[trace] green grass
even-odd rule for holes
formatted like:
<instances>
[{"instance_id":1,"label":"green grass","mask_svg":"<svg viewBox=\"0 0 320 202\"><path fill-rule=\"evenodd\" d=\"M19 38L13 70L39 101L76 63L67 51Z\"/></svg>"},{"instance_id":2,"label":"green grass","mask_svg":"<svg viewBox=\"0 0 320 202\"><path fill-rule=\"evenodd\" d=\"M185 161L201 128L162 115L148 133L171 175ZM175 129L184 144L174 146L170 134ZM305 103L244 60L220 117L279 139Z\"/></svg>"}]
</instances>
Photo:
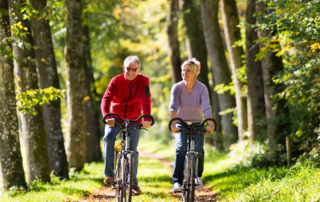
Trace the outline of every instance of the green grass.
<instances>
[{"instance_id":1,"label":"green grass","mask_svg":"<svg viewBox=\"0 0 320 202\"><path fill-rule=\"evenodd\" d=\"M72 201L81 198L102 187L104 164L102 163L94 163L90 164L86 164L84 169L79 173L71 175L71 179L61 181L54 177L52 179L53 183L34 182L29 191L22 191L17 189L0 195L0 201L10 202L13 201L30 202L39 201L63 201L67 196ZM134 197L134 201L155 201L158 199L162 201L179 201L168 194L169 189L171 191L172 185L171 170L169 166L162 165L161 160L144 158L140 157L139 162L138 175L139 185L142 191L141 196ZM148 144L147 140L145 143Z\"/></svg>"},{"instance_id":2,"label":"green grass","mask_svg":"<svg viewBox=\"0 0 320 202\"><path fill-rule=\"evenodd\" d=\"M214 189L218 196L219 201L241 201L245 202L256 201L320 201L320 176L319 169L311 163L293 167L289 169L284 167L256 168L241 166L235 166L227 154L218 152L212 147L205 145L205 161L203 177L205 184ZM53 183L48 183L36 182L31 185L29 191L22 191L17 189L0 195L0 201L19 201L23 202L44 201L61 201L68 197L71 201L76 200L92 192L101 188L104 177L103 175L104 163L93 163L91 164L86 164L84 169L79 173L72 175L70 180L60 180L53 178ZM134 197L134 201L180 201L168 194L172 187L172 172L169 166L161 164L160 160L140 157L139 162L138 175L139 185L142 191L140 196ZM166 144L162 144L158 141L142 137L140 141L138 149L143 150L166 157L173 161L175 150L174 140L170 143Z\"/></svg>"},{"instance_id":3,"label":"green grass","mask_svg":"<svg viewBox=\"0 0 320 202\"><path fill-rule=\"evenodd\" d=\"M235 165L227 155L217 153L213 151L206 156L205 163L205 170L203 174L203 180L209 187L216 188L214 189L219 195L219 199L222 201L241 201L245 202L264 201L289 201L320 201L320 177L319 168L310 163L305 164L300 166L296 165L289 169L284 167L256 168Z\"/></svg>"},{"instance_id":4,"label":"green grass","mask_svg":"<svg viewBox=\"0 0 320 202\"><path fill-rule=\"evenodd\" d=\"M82 197L101 187L101 183L103 179L103 171L102 173L104 167L102 163L93 163L89 165L87 163L84 169L79 173L72 175L71 176L70 180L60 180L56 178L52 178L53 183L44 183L40 181L32 183L33 184L29 186L31 191L26 191L15 189L12 191L3 193L0 197L0 201L13 201L30 202L57 201L61 201L67 197L70 198L71 201Z\"/></svg>"}]
</instances>

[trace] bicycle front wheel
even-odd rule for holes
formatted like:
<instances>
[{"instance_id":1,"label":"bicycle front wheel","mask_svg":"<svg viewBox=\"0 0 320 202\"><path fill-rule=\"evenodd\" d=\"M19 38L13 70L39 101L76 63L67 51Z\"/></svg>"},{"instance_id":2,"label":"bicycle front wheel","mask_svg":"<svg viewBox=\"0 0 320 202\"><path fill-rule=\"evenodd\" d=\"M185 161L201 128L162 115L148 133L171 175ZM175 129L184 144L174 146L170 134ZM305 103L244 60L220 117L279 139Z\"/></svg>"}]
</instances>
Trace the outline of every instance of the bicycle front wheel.
<instances>
[{"instance_id":1,"label":"bicycle front wheel","mask_svg":"<svg viewBox=\"0 0 320 202\"><path fill-rule=\"evenodd\" d=\"M123 181L122 182L122 191L121 189L122 202L127 202L125 201L131 202L132 200L132 158L131 154L127 154L125 158L123 159L122 166L123 164L122 177ZM127 197L127 193L128 191L128 195Z\"/></svg>"},{"instance_id":2,"label":"bicycle front wheel","mask_svg":"<svg viewBox=\"0 0 320 202\"><path fill-rule=\"evenodd\" d=\"M128 187L127 185L128 191L128 202L131 202L132 200L132 193L133 177L133 167L132 158L133 160L132 154L128 154L127 156L128 160L128 164L126 168L127 168L127 183Z\"/></svg>"},{"instance_id":3,"label":"bicycle front wheel","mask_svg":"<svg viewBox=\"0 0 320 202\"><path fill-rule=\"evenodd\" d=\"M189 181L190 186L189 187L190 202L194 202L195 194L195 178L194 180L195 176L195 156L192 155L190 159L191 161L191 162Z\"/></svg>"}]
</instances>

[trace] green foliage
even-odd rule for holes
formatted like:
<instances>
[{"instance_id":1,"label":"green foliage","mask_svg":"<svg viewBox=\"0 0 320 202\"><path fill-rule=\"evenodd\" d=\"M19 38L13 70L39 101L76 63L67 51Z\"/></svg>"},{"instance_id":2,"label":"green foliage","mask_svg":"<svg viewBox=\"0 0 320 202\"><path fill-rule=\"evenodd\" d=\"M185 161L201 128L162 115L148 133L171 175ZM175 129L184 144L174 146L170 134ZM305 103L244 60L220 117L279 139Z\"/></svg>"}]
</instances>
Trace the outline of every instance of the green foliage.
<instances>
[{"instance_id":1,"label":"green foliage","mask_svg":"<svg viewBox=\"0 0 320 202\"><path fill-rule=\"evenodd\" d=\"M40 105L44 104L45 103L50 104L50 101L53 101L59 99L57 98L62 98L66 90L63 90L57 89L53 87L49 87L42 90L30 90L21 93L19 92L16 93L16 99L19 103L18 108L18 110L23 112L24 113L31 113L36 116L38 112L34 110L34 106L39 104Z\"/></svg>"},{"instance_id":2,"label":"green foliage","mask_svg":"<svg viewBox=\"0 0 320 202\"><path fill-rule=\"evenodd\" d=\"M273 81L277 84L281 84L285 87L280 94L274 95L274 99L283 98L287 100L287 105L290 109L291 135L290 135L293 140L293 154L296 156L305 153L306 156L313 147L318 147L318 135L315 131L320 122L320 62L319 58L320 54L320 48L319 44L320 38L320 19L319 15L320 7L320 2L317 0L295 1L289 0L268 0L268 14L257 13L257 18L261 19L261 24L257 26L250 25L259 30L266 30L270 31L272 36L268 38L261 38L258 42L265 45L257 56L257 59L261 59L269 51L276 52L278 57L283 57L285 68L284 72L279 72Z\"/></svg>"}]
</instances>

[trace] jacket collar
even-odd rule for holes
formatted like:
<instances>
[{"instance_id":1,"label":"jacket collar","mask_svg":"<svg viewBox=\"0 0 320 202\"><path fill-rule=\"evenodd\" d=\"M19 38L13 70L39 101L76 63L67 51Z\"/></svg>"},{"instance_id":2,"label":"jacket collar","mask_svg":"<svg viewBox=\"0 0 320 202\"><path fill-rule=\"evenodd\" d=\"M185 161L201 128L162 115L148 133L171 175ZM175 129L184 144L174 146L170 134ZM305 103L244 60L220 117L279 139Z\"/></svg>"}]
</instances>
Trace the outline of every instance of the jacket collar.
<instances>
[{"instance_id":1,"label":"jacket collar","mask_svg":"<svg viewBox=\"0 0 320 202\"><path fill-rule=\"evenodd\" d=\"M126 83L130 84L131 80L129 80L125 74L126 73L123 73L123 77ZM136 83L139 79L138 77L140 77L140 73L139 72L137 76L133 81L132 79L132 84Z\"/></svg>"}]
</instances>

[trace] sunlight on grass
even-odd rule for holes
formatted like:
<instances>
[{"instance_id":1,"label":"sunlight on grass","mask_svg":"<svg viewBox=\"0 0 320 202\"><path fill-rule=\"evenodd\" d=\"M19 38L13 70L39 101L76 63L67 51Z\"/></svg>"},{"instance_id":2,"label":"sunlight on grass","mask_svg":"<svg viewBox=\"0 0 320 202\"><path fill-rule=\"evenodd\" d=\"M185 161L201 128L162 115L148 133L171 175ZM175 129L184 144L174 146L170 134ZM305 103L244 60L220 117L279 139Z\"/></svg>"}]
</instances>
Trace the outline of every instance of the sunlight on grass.
<instances>
[{"instance_id":1,"label":"sunlight on grass","mask_svg":"<svg viewBox=\"0 0 320 202\"><path fill-rule=\"evenodd\" d=\"M168 191L172 189L172 173L169 166L165 166L159 161L161 160L144 158L139 158L139 162L138 175L139 185L142 191L141 195L137 197L134 197L134 201L154 201L157 199L161 199L161 201L179 201L168 194Z\"/></svg>"},{"instance_id":2,"label":"sunlight on grass","mask_svg":"<svg viewBox=\"0 0 320 202\"><path fill-rule=\"evenodd\" d=\"M70 180L60 180L54 177L52 183L47 183L39 182L33 183L33 185L28 192L24 191L15 190L15 191L6 192L0 196L0 201L11 202L11 201L32 202L36 202L51 201L49 202L61 201L67 197L72 201L80 198L90 193L95 190L99 189L103 180L103 172L100 171L104 168L103 163L94 163L90 164L86 164L84 169L79 173L71 173Z\"/></svg>"},{"instance_id":3,"label":"sunlight on grass","mask_svg":"<svg viewBox=\"0 0 320 202\"><path fill-rule=\"evenodd\" d=\"M172 136L173 140L166 144L162 143L161 140L150 139L142 135L139 142L138 150L144 150L150 153L155 153L159 155L167 158L172 161L174 161L174 156L176 148L175 142L173 137Z\"/></svg>"}]
</instances>

